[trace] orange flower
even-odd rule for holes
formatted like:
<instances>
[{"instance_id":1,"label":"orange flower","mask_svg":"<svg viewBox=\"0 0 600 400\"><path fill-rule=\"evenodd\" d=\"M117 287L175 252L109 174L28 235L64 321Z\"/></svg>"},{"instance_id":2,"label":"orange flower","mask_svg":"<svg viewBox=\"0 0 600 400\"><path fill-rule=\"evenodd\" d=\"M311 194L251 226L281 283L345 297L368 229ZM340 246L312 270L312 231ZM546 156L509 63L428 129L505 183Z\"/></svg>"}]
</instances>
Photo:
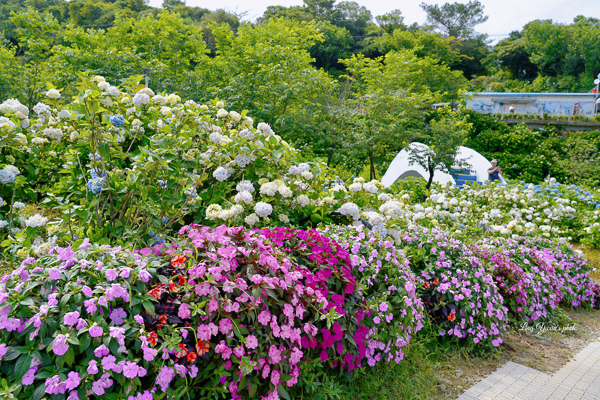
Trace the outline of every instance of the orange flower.
<instances>
[{"instance_id":1,"label":"orange flower","mask_svg":"<svg viewBox=\"0 0 600 400\"><path fill-rule=\"evenodd\" d=\"M178 344L178 346L181 350L174 355L178 358L181 358L185 356L188 352L188 350L186 348L185 344Z\"/></svg>"},{"instance_id":2,"label":"orange flower","mask_svg":"<svg viewBox=\"0 0 600 400\"><path fill-rule=\"evenodd\" d=\"M174 291L177 290L177 287L173 281L170 281L169 284L169 289L170 291Z\"/></svg>"},{"instance_id":3,"label":"orange flower","mask_svg":"<svg viewBox=\"0 0 600 400\"><path fill-rule=\"evenodd\" d=\"M192 363L196 361L197 357L197 353L193 351L190 351L187 355L186 359L187 357L188 362Z\"/></svg>"},{"instance_id":4,"label":"orange flower","mask_svg":"<svg viewBox=\"0 0 600 400\"><path fill-rule=\"evenodd\" d=\"M425 282L424 285L425 288L429 288L430 286L431 285L427 282Z\"/></svg>"},{"instance_id":5,"label":"orange flower","mask_svg":"<svg viewBox=\"0 0 600 400\"><path fill-rule=\"evenodd\" d=\"M161 298L160 297L161 293L160 294L161 289L160 288L156 288L151 290L147 293L150 295L157 299L157 300Z\"/></svg>"},{"instance_id":6,"label":"orange flower","mask_svg":"<svg viewBox=\"0 0 600 400\"><path fill-rule=\"evenodd\" d=\"M151 346L155 346L157 344L158 338L157 333L154 331L152 331L148 336L147 341Z\"/></svg>"},{"instance_id":7,"label":"orange flower","mask_svg":"<svg viewBox=\"0 0 600 400\"><path fill-rule=\"evenodd\" d=\"M435 278L433 282L433 283L437 285L439 282L439 278Z\"/></svg>"},{"instance_id":8,"label":"orange flower","mask_svg":"<svg viewBox=\"0 0 600 400\"><path fill-rule=\"evenodd\" d=\"M207 343L205 343L201 340L200 339L197 343L196 348L199 356L202 356L207 353L210 349L210 345L207 341Z\"/></svg>"},{"instance_id":9,"label":"orange flower","mask_svg":"<svg viewBox=\"0 0 600 400\"><path fill-rule=\"evenodd\" d=\"M448 320L453 321L451 322L455 321L456 318L454 313L450 313L448 317Z\"/></svg>"},{"instance_id":10,"label":"orange flower","mask_svg":"<svg viewBox=\"0 0 600 400\"><path fill-rule=\"evenodd\" d=\"M186 257L186 256L179 254L181 255L177 255L174 259L171 260L172 265L177 268L181 268L181 267L185 262L187 258Z\"/></svg>"},{"instance_id":11,"label":"orange flower","mask_svg":"<svg viewBox=\"0 0 600 400\"><path fill-rule=\"evenodd\" d=\"M185 285L187 280L186 279L186 278L180 275L177 276L179 283L180 287L181 286Z\"/></svg>"}]
</instances>

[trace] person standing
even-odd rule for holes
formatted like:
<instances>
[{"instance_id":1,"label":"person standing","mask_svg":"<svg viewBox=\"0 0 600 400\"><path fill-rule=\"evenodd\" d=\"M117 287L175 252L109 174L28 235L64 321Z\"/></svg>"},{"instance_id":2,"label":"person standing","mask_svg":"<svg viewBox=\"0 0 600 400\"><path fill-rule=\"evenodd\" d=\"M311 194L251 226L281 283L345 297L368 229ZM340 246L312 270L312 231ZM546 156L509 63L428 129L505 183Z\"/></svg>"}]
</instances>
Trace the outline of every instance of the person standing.
<instances>
[{"instance_id":1,"label":"person standing","mask_svg":"<svg viewBox=\"0 0 600 400\"><path fill-rule=\"evenodd\" d=\"M510 114L514 114L515 112L515 107L513 103L509 108L509 112Z\"/></svg>"},{"instance_id":2,"label":"person standing","mask_svg":"<svg viewBox=\"0 0 600 400\"><path fill-rule=\"evenodd\" d=\"M489 178L489 182L500 181L501 168L498 165L498 163L496 159L495 159L491 161L492 167L488 169Z\"/></svg>"}]
</instances>

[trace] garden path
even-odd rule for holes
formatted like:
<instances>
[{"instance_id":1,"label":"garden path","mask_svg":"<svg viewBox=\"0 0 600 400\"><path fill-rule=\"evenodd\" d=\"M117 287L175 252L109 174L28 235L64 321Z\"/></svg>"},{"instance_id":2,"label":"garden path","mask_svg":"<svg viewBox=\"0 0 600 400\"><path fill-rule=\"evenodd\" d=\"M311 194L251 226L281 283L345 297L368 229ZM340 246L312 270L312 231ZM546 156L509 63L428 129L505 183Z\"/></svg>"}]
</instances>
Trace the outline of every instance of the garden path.
<instances>
[{"instance_id":1,"label":"garden path","mask_svg":"<svg viewBox=\"0 0 600 400\"><path fill-rule=\"evenodd\" d=\"M458 400L545 400L595 400L600 399L600 340L590 344L581 351L557 373L551 376L517 363L509 362L489 376L472 387L459 397Z\"/></svg>"}]
</instances>

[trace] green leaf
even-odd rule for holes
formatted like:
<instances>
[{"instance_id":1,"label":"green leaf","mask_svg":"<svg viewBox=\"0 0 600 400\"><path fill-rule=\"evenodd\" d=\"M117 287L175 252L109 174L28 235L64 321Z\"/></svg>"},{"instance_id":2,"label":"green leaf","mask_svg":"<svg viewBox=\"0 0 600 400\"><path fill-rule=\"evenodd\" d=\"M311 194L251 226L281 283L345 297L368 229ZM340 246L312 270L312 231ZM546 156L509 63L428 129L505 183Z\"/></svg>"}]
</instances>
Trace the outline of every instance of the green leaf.
<instances>
[{"instance_id":1,"label":"green leaf","mask_svg":"<svg viewBox=\"0 0 600 400\"><path fill-rule=\"evenodd\" d=\"M150 315L154 316L155 314L155 308L152 302L148 300L146 300L142 302L142 304L144 308Z\"/></svg>"},{"instance_id":2,"label":"green leaf","mask_svg":"<svg viewBox=\"0 0 600 400\"><path fill-rule=\"evenodd\" d=\"M31 365L31 361L32 357L27 354L23 354L17 361L15 367L15 372L14 372L17 379L21 378L27 371L30 367Z\"/></svg>"},{"instance_id":3,"label":"green leaf","mask_svg":"<svg viewBox=\"0 0 600 400\"><path fill-rule=\"evenodd\" d=\"M250 397L254 397L256 395L257 389L258 387L256 383L252 382L250 384L249 391L249 395Z\"/></svg>"},{"instance_id":4,"label":"green leaf","mask_svg":"<svg viewBox=\"0 0 600 400\"><path fill-rule=\"evenodd\" d=\"M44 382L43 382L39 385L38 385L32 395L32 400L40 400L45 394L46 386Z\"/></svg>"},{"instance_id":5,"label":"green leaf","mask_svg":"<svg viewBox=\"0 0 600 400\"><path fill-rule=\"evenodd\" d=\"M278 384L277 387L278 392L279 396L285 399L286 400L291 400L291 398L289 394L281 384Z\"/></svg>"}]
</instances>

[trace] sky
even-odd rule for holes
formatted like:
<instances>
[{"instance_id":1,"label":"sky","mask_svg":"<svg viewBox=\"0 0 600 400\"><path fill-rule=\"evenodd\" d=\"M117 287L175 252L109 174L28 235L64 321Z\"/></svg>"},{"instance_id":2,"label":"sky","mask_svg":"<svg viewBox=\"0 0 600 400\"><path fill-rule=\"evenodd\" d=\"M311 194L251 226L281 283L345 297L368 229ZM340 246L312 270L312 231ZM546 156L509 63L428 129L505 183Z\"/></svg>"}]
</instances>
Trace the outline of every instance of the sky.
<instances>
[{"instance_id":1,"label":"sky","mask_svg":"<svg viewBox=\"0 0 600 400\"><path fill-rule=\"evenodd\" d=\"M475 27L476 31L490 35L490 39L496 41L505 37L512 31L521 29L526 23L536 19L551 19L558 22L571 23L577 15L600 18L600 1L594 0L480 0L485 7L484 11L489 17L488 21ZM304 4L302 0L221 0L215 6L215 2L204 0L187 0L186 5L211 9L222 8L227 10L248 11L247 20L253 20L262 15L268 5L273 5L291 6ZM424 0L405 0L401 2L397 2L386 0L354 0L371 11L373 17L386 13L394 9L400 9L405 17L405 23L410 24L414 22L425 23L426 15L419 5ZM157 7L161 6L163 0L150 0L150 5ZM447 2L424 1L429 4L437 3L441 5ZM459 0L460 4L468 1Z\"/></svg>"}]
</instances>

